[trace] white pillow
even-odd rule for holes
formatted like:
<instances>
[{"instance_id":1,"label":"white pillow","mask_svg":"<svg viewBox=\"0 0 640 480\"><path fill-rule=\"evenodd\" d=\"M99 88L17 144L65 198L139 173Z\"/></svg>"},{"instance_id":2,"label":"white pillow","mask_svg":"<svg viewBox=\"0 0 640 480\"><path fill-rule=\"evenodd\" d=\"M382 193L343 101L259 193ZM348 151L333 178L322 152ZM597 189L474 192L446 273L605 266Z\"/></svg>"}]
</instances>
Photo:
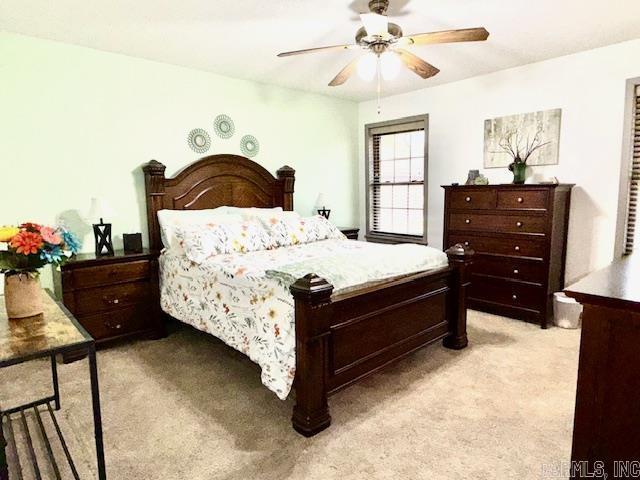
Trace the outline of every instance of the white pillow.
<instances>
[{"instance_id":1,"label":"white pillow","mask_svg":"<svg viewBox=\"0 0 640 480\"><path fill-rule=\"evenodd\" d=\"M324 217L320 215L309 217L284 217L262 221L265 227L270 236L275 247L282 247L318 241L328 239L346 239L344 234Z\"/></svg>"},{"instance_id":2,"label":"white pillow","mask_svg":"<svg viewBox=\"0 0 640 480\"><path fill-rule=\"evenodd\" d=\"M227 207L220 207L215 209L195 210L172 210L164 209L157 212L160 229L162 242L165 248L169 249L180 250L181 248L179 240L176 236L176 229L191 226L206 225L209 223L237 223L242 221L242 216L238 214L229 214L224 212Z\"/></svg>"},{"instance_id":3,"label":"white pillow","mask_svg":"<svg viewBox=\"0 0 640 480\"><path fill-rule=\"evenodd\" d=\"M222 224L211 223L206 225L182 227L176 228L176 235L184 246L185 255L192 261L198 264L202 263L209 257L221 254L236 253L243 253L274 248L270 237L260 221L253 220L241 222Z\"/></svg>"}]
</instances>

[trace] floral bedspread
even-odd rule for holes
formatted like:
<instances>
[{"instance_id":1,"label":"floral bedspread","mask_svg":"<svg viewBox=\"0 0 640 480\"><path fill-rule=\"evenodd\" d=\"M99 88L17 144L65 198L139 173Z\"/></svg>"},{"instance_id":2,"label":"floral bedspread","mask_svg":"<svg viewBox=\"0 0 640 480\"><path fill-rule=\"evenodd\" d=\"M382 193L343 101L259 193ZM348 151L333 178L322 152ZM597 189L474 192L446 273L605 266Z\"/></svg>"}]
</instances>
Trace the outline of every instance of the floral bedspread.
<instances>
[{"instance_id":1,"label":"floral bedspread","mask_svg":"<svg viewBox=\"0 0 640 480\"><path fill-rule=\"evenodd\" d=\"M414 245L402 245L392 246L338 239L332 239L271 250L217 255L200 264L193 263L184 255L166 251L160 258L161 280L161 303L163 310L175 318L200 330L212 334L246 355L262 368L262 383L284 400L288 396L295 374L295 336L294 303L288 288L296 279L308 273L316 273L334 285L334 292L344 291L366 282L447 266L447 256L434 248Z\"/></svg>"}]
</instances>

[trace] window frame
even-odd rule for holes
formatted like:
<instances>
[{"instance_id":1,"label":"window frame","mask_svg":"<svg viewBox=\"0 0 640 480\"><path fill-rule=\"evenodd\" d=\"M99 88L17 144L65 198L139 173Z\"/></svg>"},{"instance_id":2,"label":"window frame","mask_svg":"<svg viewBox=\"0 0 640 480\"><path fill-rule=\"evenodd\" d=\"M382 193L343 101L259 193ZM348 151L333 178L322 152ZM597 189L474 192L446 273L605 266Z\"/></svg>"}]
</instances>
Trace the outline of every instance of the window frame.
<instances>
[{"instance_id":1,"label":"window frame","mask_svg":"<svg viewBox=\"0 0 640 480\"><path fill-rule=\"evenodd\" d=\"M636 103L637 89L640 88L640 77L631 78L626 81L624 124L622 154L619 186L618 207L616 227L616 234L614 250L614 258L620 258L624 256L627 249L627 240L630 194L634 149L635 119L636 112L635 107ZM638 250L638 243L640 236L636 235L635 241L636 251ZM640 225L640 221L636 221L636 227ZM636 207L637 212L640 208Z\"/></svg>"},{"instance_id":2,"label":"window frame","mask_svg":"<svg viewBox=\"0 0 640 480\"><path fill-rule=\"evenodd\" d=\"M368 124L365 125L365 161L366 201L365 205L366 215L366 228L365 237L367 241L379 243L415 243L427 245L428 223L428 164L429 136L429 114L423 114L403 118ZM373 160L370 155L374 129L388 128L392 130L397 126L397 131L392 133L400 133L411 130L403 130L402 125L422 123L425 137L424 146L423 213L423 235L420 236L416 235L389 233L371 232L371 171L370 167Z\"/></svg>"}]
</instances>

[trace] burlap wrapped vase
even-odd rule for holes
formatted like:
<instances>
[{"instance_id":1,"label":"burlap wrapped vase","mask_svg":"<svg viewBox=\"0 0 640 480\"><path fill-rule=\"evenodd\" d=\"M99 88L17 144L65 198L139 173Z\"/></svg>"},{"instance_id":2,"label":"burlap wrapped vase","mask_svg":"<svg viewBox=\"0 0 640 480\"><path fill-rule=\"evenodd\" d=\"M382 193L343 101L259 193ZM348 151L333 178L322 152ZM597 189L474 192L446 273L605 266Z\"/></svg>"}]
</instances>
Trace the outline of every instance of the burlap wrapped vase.
<instances>
[{"instance_id":1,"label":"burlap wrapped vase","mask_svg":"<svg viewBox=\"0 0 640 480\"><path fill-rule=\"evenodd\" d=\"M14 273L16 274L5 275L4 291L6 311L9 318L22 318L34 316L43 313L42 294L39 277L26 273Z\"/></svg>"}]
</instances>

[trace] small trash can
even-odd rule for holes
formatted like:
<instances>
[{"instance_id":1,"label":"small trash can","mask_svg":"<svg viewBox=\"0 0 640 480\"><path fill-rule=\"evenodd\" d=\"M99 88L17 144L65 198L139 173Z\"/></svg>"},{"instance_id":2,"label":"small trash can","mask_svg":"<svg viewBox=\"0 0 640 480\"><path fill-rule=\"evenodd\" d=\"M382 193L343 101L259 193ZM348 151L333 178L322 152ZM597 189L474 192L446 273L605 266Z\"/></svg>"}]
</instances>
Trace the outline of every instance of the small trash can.
<instances>
[{"instance_id":1,"label":"small trash can","mask_svg":"<svg viewBox=\"0 0 640 480\"><path fill-rule=\"evenodd\" d=\"M580 327L583 307L573 298L567 296L562 292L558 292L554 294L554 322L556 326L569 329L575 329Z\"/></svg>"}]
</instances>

